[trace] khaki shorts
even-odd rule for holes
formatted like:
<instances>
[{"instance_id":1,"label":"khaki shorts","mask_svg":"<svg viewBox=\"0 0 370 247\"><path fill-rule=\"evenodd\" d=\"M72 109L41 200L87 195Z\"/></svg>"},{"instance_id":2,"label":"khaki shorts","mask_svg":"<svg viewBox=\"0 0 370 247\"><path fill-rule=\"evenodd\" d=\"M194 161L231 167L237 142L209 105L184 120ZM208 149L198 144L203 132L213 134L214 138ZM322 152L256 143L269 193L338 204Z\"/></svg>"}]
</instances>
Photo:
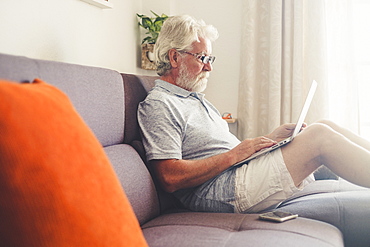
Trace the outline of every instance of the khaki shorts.
<instances>
[{"instance_id":1,"label":"khaki shorts","mask_svg":"<svg viewBox=\"0 0 370 247\"><path fill-rule=\"evenodd\" d=\"M256 213L267 209L271 209L276 207L284 200L291 196L296 192L303 189L308 184L314 181L313 175L308 177L297 187L295 186L290 174L286 167L285 163L283 159L281 149L277 149L260 157L249 162L248 165L244 165L236 169L235 190L235 213Z\"/></svg>"}]
</instances>

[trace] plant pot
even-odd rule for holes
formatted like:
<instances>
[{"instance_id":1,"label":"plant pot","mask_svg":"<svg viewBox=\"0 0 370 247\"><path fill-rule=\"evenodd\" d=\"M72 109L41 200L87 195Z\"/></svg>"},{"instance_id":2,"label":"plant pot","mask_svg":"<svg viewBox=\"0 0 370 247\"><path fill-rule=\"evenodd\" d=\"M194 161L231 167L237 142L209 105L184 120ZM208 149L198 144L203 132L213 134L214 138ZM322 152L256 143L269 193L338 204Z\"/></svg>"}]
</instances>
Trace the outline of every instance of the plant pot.
<instances>
[{"instance_id":1,"label":"plant pot","mask_svg":"<svg viewBox=\"0 0 370 247\"><path fill-rule=\"evenodd\" d=\"M154 44L142 44L141 47L142 52L140 53L142 54L141 59L141 67L142 69L151 70L155 70L156 68L154 61L154 52L153 54L154 48Z\"/></svg>"}]
</instances>

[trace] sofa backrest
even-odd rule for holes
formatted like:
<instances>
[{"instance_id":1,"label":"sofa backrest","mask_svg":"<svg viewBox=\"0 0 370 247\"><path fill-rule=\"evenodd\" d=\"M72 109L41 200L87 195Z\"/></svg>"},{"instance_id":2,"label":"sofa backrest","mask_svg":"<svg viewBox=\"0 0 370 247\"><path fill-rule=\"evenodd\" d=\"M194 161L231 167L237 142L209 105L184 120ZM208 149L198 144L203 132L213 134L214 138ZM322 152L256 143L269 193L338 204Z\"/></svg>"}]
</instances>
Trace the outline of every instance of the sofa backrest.
<instances>
[{"instance_id":1,"label":"sofa backrest","mask_svg":"<svg viewBox=\"0 0 370 247\"><path fill-rule=\"evenodd\" d=\"M88 125L93 131L103 146L108 146L123 142L124 134L124 106L123 102L124 96L122 78L118 72L106 69L49 61L28 58L24 57L0 54L0 78L20 82L32 82L35 78L39 78L57 87L66 93L79 113Z\"/></svg>"},{"instance_id":2,"label":"sofa backrest","mask_svg":"<svg viewBox=\"0 0 370 247\"><path fill-rule=\"evenodd\" d=\"M136 90L138 84L134 84L128 79L126 94L122 74L112 70L58 62L34 59L18 56L0 54L0 78L20 82L32 82L35 78L39 78L57 87L67 94L76 109L94 133L104 148L128 197L141 225L160 213L158 195L150 174L140 156L130 144L140 143L140 136L136 117L136 109L138 104L146 95L146 91ZM143 77L149 80L154 84L154 77ZM127 116L125 121L125 112Z\"/></svg>"},{"instance_id":3,"label":"sofa backrest","mask_svg":"<svg viewBox=\"0 0 370 247\"><path fill-rule=\"evenodd\" d=\"M132 144L134 141L141 140L140 132L137 117L137 112L138 104L145 99L149 90L154 86L154 81L159 77L153 76L141 76L130 74L122 73L125 91L125 128L124 143Z\"/></svg>"}]
</instances>

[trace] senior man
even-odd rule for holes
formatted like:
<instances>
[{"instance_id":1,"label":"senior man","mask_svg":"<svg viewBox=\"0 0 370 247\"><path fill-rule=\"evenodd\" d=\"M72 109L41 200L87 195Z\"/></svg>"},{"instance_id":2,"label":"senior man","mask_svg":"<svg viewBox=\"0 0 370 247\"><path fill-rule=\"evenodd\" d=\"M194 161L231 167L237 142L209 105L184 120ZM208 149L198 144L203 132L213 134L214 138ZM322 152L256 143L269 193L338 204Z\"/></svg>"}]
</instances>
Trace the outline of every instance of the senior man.
<instances>
[{"instance_id":1,"label":"senior man","mask_svg":"<svg viewBox=\"0 0 370 247\"><path fill-rule=\"evenodd\" d=\"M230 133L227 125L213 105L205 99L201 92L206 88L208 78L215 58L212 54L212 42L218 38L218 31L212 26L188 16L174 16L165 21L155 47L157 70L160 78L145 100L139 104L138 117L148 160L165 191L173 193L186 208L197 211L251 213L273 208L314 180L312 173L323 164L339 176L361 186L370 187L370 143L355 134L328 121L324 121L305 127L297 137L289 144L240 166L232 166L256 152L290 136L296 124L284 124L265 136L240 141Z\"/></svg>"}]
</instances>

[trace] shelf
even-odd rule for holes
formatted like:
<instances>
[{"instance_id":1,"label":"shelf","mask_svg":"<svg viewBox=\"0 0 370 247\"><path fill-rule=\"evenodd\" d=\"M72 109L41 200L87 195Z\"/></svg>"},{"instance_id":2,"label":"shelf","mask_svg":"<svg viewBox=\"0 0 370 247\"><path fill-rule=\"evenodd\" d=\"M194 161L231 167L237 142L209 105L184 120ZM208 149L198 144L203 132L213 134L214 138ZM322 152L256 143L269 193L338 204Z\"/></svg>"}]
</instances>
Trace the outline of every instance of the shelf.
<instances>
[{"instance_id":1,"label":"shelf","mask_svg":"<svg viewBox=\"0 0 370 247\"><path fill-rule=\"evenodd\" d=\"M112 8L113 6L110 2L103 0L80 0L83 1L92 5L105 9Z\"/></svg>"},{"instance_id":2,"label":"shelf","mask_svg":"<svg viewBox=\"0 0 370 247\"><path fill-rule=\"evenodd\" d=\"M228 123L234 123L238 120L236 118L233 118L229 119L223 119Z\"/></svg>"}]
</instances>

